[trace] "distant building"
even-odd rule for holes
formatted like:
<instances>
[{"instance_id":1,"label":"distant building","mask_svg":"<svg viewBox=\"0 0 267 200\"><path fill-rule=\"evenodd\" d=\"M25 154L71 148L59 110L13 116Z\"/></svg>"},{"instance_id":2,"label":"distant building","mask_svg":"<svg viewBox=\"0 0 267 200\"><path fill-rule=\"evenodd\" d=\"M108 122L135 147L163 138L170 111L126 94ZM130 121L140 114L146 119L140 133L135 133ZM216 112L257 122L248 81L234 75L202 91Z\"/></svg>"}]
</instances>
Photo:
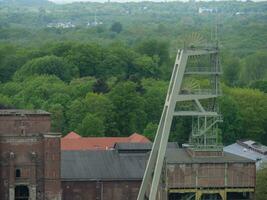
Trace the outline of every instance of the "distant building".
<instances>
[{"instance_id":1,"label":"distant building","mask_svg":"<svg viewBox=\"0 0 267 200\"><path fill-rule=\"evenodd\" d=\"M246 13L242 12L236 12L235 15L244 15Z\"/></svg>"},{"instance_id":2,"label":"distant building","mask_svg":"<svg viewBox=\"0 0 267 200\"><path fill-rule=\"evenodd\" d=\"M137 133L134 133L128 137L82 137L76 133L75 132L71 132L61 139L61 150L109 150L114 149L115 144L118 143L152 143L145 137Z\"/></svg>"},{"instance_id":3,"label":"distant building","mask_svg":"<svg viewBox=\"0 0 267 200\"><path fill-rule=\"evenodd\" d=\"M70 28L75 28L76 26L71 22L60 22L56 23L50 23L46 26L49 28L61 28L65 29Z\"/></svg>"},{"instance_id":4,"label":"distant building","mask_svg":"<svg viewBox=\"0 0 267 200\"><path fill-rule=\"evenodd\" d=\"M198 11L199 14L208 13L212 13L216 11L215 9L210 8L200 7Z\"/></svg>"},{"instance_id":5,"label":"distant building","mask_svg":"<svg viewBox=\"0 0 267 200\"><path fill-rule=\"evenodd\" d=\"M98 26L103 24L103 22L101 21L94 21L92 22L88 22L87 25L89 27L93 27Z\"/></svg>"},{"instance_id":6,"label":"distant building","mask_svg":"<svg viewBox=\"0 0 267 200\"><path fill-rule=\"evenodd\" d=\"M227 152L244 157L255 161L257 169L264 168L262 167L267 167L267 146L263 145L251 140L239 140L235 143L224 147L224 151Z\"/></svg>"}]
</instances>

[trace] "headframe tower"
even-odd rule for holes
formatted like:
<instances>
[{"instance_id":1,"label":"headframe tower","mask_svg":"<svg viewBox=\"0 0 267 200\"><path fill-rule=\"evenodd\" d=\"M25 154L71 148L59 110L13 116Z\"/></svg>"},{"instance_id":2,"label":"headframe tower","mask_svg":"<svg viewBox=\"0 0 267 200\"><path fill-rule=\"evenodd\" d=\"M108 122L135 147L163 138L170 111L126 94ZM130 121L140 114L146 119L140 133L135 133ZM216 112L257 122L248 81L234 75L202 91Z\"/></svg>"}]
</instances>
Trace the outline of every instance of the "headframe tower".
<instances>
[{"instance_id":1,"label":"headframe tower","mask_svg":"<svg viewBox=\"0 0 267 200\"><path fill-rule=\"evenodd\" d=\"M156 198L167 145L172 123L174 117L192 117L192 129L189 141L189 149L196 154L200 152L221 152L222 148L219 135L218 126L218 122L222 121L221 117L218 110L217 98L221 93L219 78L221 73L218 44L211 46L200 47L202 46L189 45L178 51L175 62L163 110L155 138L138 196L137 200L155 200ZM204 58L204 62L200 63L195 63L193 62L200 58Z\"/></svg>"}]
</instances>

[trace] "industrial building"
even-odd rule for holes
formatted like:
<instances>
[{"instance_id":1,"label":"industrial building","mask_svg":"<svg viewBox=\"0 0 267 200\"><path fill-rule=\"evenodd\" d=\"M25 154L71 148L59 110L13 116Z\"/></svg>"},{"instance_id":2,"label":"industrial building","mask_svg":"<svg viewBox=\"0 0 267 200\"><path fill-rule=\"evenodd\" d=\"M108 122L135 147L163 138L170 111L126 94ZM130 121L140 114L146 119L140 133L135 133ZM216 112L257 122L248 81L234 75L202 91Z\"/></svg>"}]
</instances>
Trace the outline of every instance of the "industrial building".
<instances>
[{"instance_id":1,"label":"industrial building","mask_svg":"<svg viewBox=\"0 0 267 200\"><path fill-rule=\"evenodd\" d=\"M114 147L109 149L77 150L60 150L60 134L50 132L50 114L44 111L14 110L0 110L0 175L0 200L47 200L96 200L136 200L152 145L150 142L116 142L113 137ZM179 148L176 143L169 143L157 193L157 200L173 200L186 198L191 199L206 199L210 198L225 199L252 199L255 188L255 161L225 152L193 154L188 148Z\"/></svg>"},{"instance_id":2,"label":"industrial building","mask_svg":"<svg viewBox=\"0 0 267 200\"><path fill-rule=\"evenodd\" d=\"M44 111L16 110L0 110L0 195L3 200L132 200L184 200L252 200L255 191L256 169L255 160L237 155L224 151L219 135L218 123L222 122L217 101L217 97L221 95L220 80L221 71L218 45L196 48L196 44L190 44L186 47L178 51L173 70L162 114L153 144L145 137L136 133L128 137L110 138L84 138L73 132L60 140L60 134L50 132L50 114ZM192 117L192 128L188 144L181 148L176 143L168 143L173 117ZM255 144L249 141L241 144L246 148L254 150L265 155L266 148L255 148Z\"/></svg>"},{"instance_id":3,"label":"industrial building","mask_svg":"<svg viewBox=\"0 0 267 200\"><path fill-rule=\"evenodd\" d=\"M255 161L257 170L259 169L266 168L267 166L267 146L261 144L251 140L239 140L235 143L224 147L224 151L227 152L244 157Z\"/></svg>"},{"instance_id":4,"label":"industrial building","mask_svg":"<svg viewBox=\"0 0 267 200\"><path fill-rule=\"evenodd\" d=\"M42 199L57 200L61 199L61 188L60 165L61 161L60 140L61 134L57 133L51 133L50 130L51 125L50 118L50 113L39 110L0 110L0 200L31 200Z\"/></svg>"}]
</instances>

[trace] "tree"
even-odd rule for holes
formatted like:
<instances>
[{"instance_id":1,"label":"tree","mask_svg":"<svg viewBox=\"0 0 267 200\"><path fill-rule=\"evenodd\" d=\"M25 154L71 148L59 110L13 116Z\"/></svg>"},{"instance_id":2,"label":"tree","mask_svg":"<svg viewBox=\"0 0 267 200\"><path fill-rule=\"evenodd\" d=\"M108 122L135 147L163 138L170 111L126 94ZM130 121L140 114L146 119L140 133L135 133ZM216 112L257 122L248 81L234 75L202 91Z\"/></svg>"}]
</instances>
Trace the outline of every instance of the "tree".
<instances>
[{"instance_id":1,"label":"tree","mask_svg":"<svg viewBox=\"0 0 267 200\"><path fill-rule=\"evenodd\" d=\"M241 71L241 80L243 84L246 84L256 80L262 80L267 79L267 69L266 65L267 61L267 52L265 51L259 51L247 57L243 60L244 65Z\"/></svg>"},{"instance_id":2,"label":"tree","mask_svg":"<svg viewBox=\"0 0 267 200\"><path fill-rule=\"evenodd\" d=\"M257 170L256 187L257 185L255 195L256 195L256 199L259 200L266 200L267 198L267 190L266 192L267 184L267 168L263 168L265 169L262 169L258 171Z\"/></svg>"},{"instance_id":3,"label":"tree","mask_svg":"<svg viewBox=\"0 0 267 200\"><path fill-rule=\"evenodd\" d=\"M151 78L147 78L149 79L143 79L141 83L143 87L145 92L144 92L143 96L145 100L145 105L144 109L147 114L147 120L150 122L158 124L160 119L163 108L166 95L168 86L168 82L156 80Z\"/></svg>"},{"instance_id":4,"label":"tree","mask_svg":"<svg viewBox=\"0 0 267 200\"><path fill-rule=\"evenodd\" d=\"M119 22L114 22L111 26L110 30L113 32L116 32L118 35L122 30L122 24Z\"/></svg>"},{"instance_id":5,"label":"tree","mask_svg":"<svg viewBox=\"0 0 267 200\"><path fill-rule=\"evenodd\" d=\"M0 109L11 108L12 107L12 103L11 99L7 96L4 95L0 93Z\"/></svg>"},{"instance_id":6,"label":"tree","mask_svg":"<svg viewBox=\"0 0 267 200\"><path fill-rule=\"evenodd\" d=\"M116 74L112 73L110 74L114 74L111 76L113 76L124 79L128 79L131 75L136 73L136 70L133 63L134 63L135 58L139 57L140 56L138 53L131 49L127 47L123 44L119 43L113 43L108 47L109 49L108 54L112 54L114 56L119 59L117 63L117 64L114 65L118 67L117 68L116 70L115 68ZM110 68L114 70L114 66ZM109 58L108 56L108 60L110 60ZM111 63L113 62L108 62Z\"/></svg>"},{"instance_id":7,"label":"tree","mask_svg":"<svg viewBox=\"0 0 267 200\"><path fill-rule=\"evenodd\" d=\"M74 100L70 102L70 103L67 107L66 113L68 128L67 130L70 131L76 130L77 129L79 125L82 121L86 114L85 108L83 103L83 99L82 98L78 98Z\"/></svg>"},{"instance_id":8,"label":"tree","mask_svg":"<svg viewBox=\"0 0 267 200\"><path fill-rule=\"evenodd\" d=\"M267 93L267 80L257 80L259 81L254 81L250 84L250 88L258 89L263 92L266 93Z\"/></svg>"},{"instance_id":9,"label":"tree","mask_svg":"<svg viewBox=\"0 0 267 200\"><path fill-rule=\"evenodd\" d=\"M89 113L88 113L82 121L82 122L79 126L77 130L77 133L78 131L80 135L85 136L95 136L99 137L104 136L104 125L103 120L102 120L97 116L93 114Z\"/></svg>"},{"instance_id":10,"label":"tree","mask_svg":"<svg viewBox=\"0 0 267 200\"><path fill-rule=\"evenodd\" d=\"M158 125L159 124L151 123L152 122L148 123L145 129L144 130L143 135L145 136L152 141L153 141L157 131Z\"/></svg>"},{"instance_id":11,"label":"tree","mask_svg":"<svg viewBox=\"0 0 267 200\"><path fill-rule=\"evenodd\" d=\"M0 62L0 82L6 82L10 80L15 72L25 63L25 58L24 58L20 56L12 55L8 55L1 61Z\"/></svg>"},{"instance_id":12,"label":"tree","mask_svg":"<svg viewBox=\"0 0 267 200\"><path fill-rule=\"evenodd\" d=\"M49 108L46 109L51 113L51 130L55 132L63 132L66 124L65 124L64 107L60 104L51 104L50 103Z\"/></svg>"},{"instance_id":13,"label":"tree","mask_svg":"<svg viewBox=\"0 0 267 200\"><path fill-rule=\"evenodd\" d=\"M93 85L95 84L96 80L94 77L84 77L82 78L74 79L69 83L68 90L70 95L72 99L83 98L87 95L88 92L92 92L93 90Z\"/></svg>"},{"instance_id":14,"label":"tree","mask_svg":"<svg viewBox=\"0 0 267 200\"><path fill-rule=\"evenodd\" d=\"M69 81L73 78L78 76L78 68L73 65L71 65L60 57L52 56L43 56L45 57L37 58L33 59L29 61L24 65L15 73L14 78L15 80L20 81L25 79L33 75L43 75L45 74L50 75L54 75L65 81Z\"/></svg>"},{"instance_id":15,"label":"tree","mask_svg":"<svg viewBox=\"0 0 267 200\"><path fill-rule=\"evenodd\" d=\"M19 93L23 88L22 89L22 84L18 82L8 82L4 84L0 84L0 89L1 93L5 95L10 96L10 97L15 95Z\"/></svg>"},{"instance_id":16,"label":"tree","mask_svg":"<svg viewBox=\"0 0 267 200\"><path fill-rule=\"evenodd\" d=\"M68 127L69 131L80 129L78 128L82 126L84 127L84 125L81 125L82 120L89 114L92 114L104 123L104 128L103 133L110 131L105 127L109 127L108 117L112 117L112 105L110 101L107 97L102 94L98 94L89 92L86 96L85 98L79 98L71 102L66 113L68 120Z\"/></svg>"},{"instance_id":17,"label":"tree","mask_svg":"<svg viewBox=\"0 0 267 200\"><path fill-rule=\"evenodd\" d=\"M49 47L47 47L49 51L50 52L54 55L60 57L67 56L68 53L73 47L75 45L69 42L60 42L62 43L58 43L54 44L55 43L49 44Z\"/></svg>"},{"instance_id":18,"label":"tree","mask_svg":"<svg viewBox=\"0 0 267 200\"><path fill-rule=\"evenodd\" d=\"M96 73L95 76L99 77L106 78L110 76L125 77L125 75L127 68L127 63L117 55L111 51L105 51L103 54L103 58L100 62L96 69Z\"/></svg>"},{"instance_id":19,"label":"tree","mask_svg":"<svg viewBox=\"0 0 267 200\"><path fill-rule=\"evenodd\" d=\"M169 45L167 42L163 41L156 40L154 39L150 39L152 40L147 40L141 43L138 47L138 51L141 53L151 57L158 56L159 58L159 63L160 65L164 63L169 61Z\"/></svg>"},{"instance_id":20,"label":"tree","mask_svg":"<svg viewBox=\"0 0 267 200\"><path fill-rule=\"evenodd\" d=\"M148 56L144 55L144 56L139 57L134 60L134 65L138 74L139 77L151 77L155 78L160 76L160 72L157 61Z\"/></svg>"},{"instance_id":21,"label":"tree","mask_svg":"<svg viewBox=\"0 0 267 200\"><path fill-rule=\"evenodd\" d=\"M190 117L178 118L177 117L173 119L173 123L171 129L170 136L169 140L175 142L176 142L180 145L185 144L183 143L188 143L189 138L191 130L192 123L192 119Z\"/></svg>"},{"instance_id":22,"label":"tree","mask_svg":"<svg viewBox=\"0 0 267 200\"><path fill-rule=\"evenodd\" d=\"M231 96L225 95L219 99L220 110L222 114L223 118L223 123L219 123L219 127L222 131L222 141L224 145L228 145L235 142L238 139L242 138L243 133L242 126L243 128L241 115L239 109L238 104Z\"/></svg>"},{"instance_id":23,"label":"tree","mask_svg":"<svg viewBox=\"0 0 267 200\"><path fill-rule=\"evenodd\" d=\"M86 96L86 97L83 102L86 110L86 112L90 112L90 113L94 114L100 118L104 121L109 115L112 109L112 104L110 100L105 96L103 94L89 93Z\"/></svg>"},{"instance_id":24,"label":"tree","mask_svg":"<svg viewBox=\"0 0 267 200\"><path fill-rule=\"evenodd\" d=\"M49 101L51 97L55 94L59 94L61 93L65 94L68 91L65 83L57 77L55 76L47 75L43 75L41 76L31 77L24 81L20 83L21 85L21 90L16 94L12 97L14 103L16 107L21 108L29 108L33 109L35 108L39 109L43 107L45 105L46 101Z\"/></svg>"},{"instance_id":25,"label":"tree","mask_svg":"<svg viewBox=\"0 0 267 200\"><path fill-rule=\"evenodd\" d=\"M17 49L19 48L12 45L0 45L0 83L10 81L13 75L16 71L20 67L25 63L27 58L26 57L23 50Z\"/></svg>"},{"instance_id":26,"label":"tree","mask_svg":"<svg viewBox=\"0 0 267 200\"><path fill-rule=\"evenodd\" d=\"M111 91L109 95L109 97L114 107L113 108L114 118L113 120L116 124L116 126L120 133L120 135L128 135L132 133L133 132L142 132L146 123L146 115L144 111L144 101L136 91L136 89L137 85L132 82L128 81L126 82L120 83L115 86Z\"/></svg>"},{"instance_id":27,"label":"tree","mask_svg":"<svg viewBox=\"0 0 267 200\"><path fill-rule=\"evenodd\" d=\"M78 44L80 45L76 45L67 53L66 57L68 61L78 67L80 76L82 77L87 76L96 76L96 70L100 63L102 59L102 49L99 45L91 44Z\"/></svg>"},{"instance_id":28,"label":"tree","mask_svg":"<svg viewBox=\"0 0 267 200\"><path fill-rule=\"evenodd\" d=\"M106 80L100 79L99 79L94 83L93 88L93 92L98 93L107 93L109 90L108 84L104 81Z\"/></svg>"},{"instance_id":29,"label":"tree","mask_svg":"<svg viewBox=\"0 0 267 200\"><path fill-rule=\"evenodd\" d=\"M267 140L266 141L267 135L267 128L266 124L267 118L267 97L266 93L261 92L258 90L251 89L231 88L226 88L224 92L227 95L231 96L236 103L239 111L242 122L242 128L240 137L245 138L249 138L256 141L260 141L264 144L266 144Z\"/></svg>"},{"instance_id":30,"label":"tree","mask_svg":"<svg viewBox=\"0 0 267 200\"><path fill-rule=\"evenodd\" d=\"M240 61L237 57L225 56L225 60L223 64L223 68L224 74L223 72L223 77L227 85L233 86L237 86L239 82L240 65Z\"/></svg>"}]
</instances>

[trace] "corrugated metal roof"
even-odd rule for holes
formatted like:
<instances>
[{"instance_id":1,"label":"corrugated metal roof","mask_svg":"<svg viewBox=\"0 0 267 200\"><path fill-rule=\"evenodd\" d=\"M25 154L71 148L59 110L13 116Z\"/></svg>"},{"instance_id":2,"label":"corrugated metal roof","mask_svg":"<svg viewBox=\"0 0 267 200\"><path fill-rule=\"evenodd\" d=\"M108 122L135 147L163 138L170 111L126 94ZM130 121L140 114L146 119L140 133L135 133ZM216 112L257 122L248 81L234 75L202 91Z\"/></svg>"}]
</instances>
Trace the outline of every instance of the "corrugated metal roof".
<instances>
[{"instance_id":1,"label":"corrugated metal roof","mask_svg":"<svg viewBox=\"0 0 267 200\"><path fill-rule=\"evenodd\" d=\"M69 180L73 180L73 179L82 181L83 180L138 180L142 179L145 170L146 162L148 158L148 153L120 153L115 150L103 151L94 151L62 151L61 158L61 173L62 179ZM245 158L228 153L225 153L223 157L192 157L187 153L185 149L168 148L166 154L166 159L167 163L171 164L202 163L230 163L234 162L239 163L248 163L253 161Z\"/></svg>"},{"instance_id":2,"label":"corrugated metal roof","mask_svg":"<svg viewBox=\"0 0 267 200\"><path fill-rule=\"evenodd\" d=\"M137 150L144 151L150 151L152 148L153 143L149 142L150 143L116 143L114 147L116 147L114 148L120 151L120 150L124 151L122 150L128 151L126 150L132 151L130 150L135 151L139 151ZM178 144L175 142L168 142L167 147L168 148L178 148Z\"/></svg>"},{"instance_id":3,"label":"corrugated metal roof","mask_svg":"<svg viewBox=\"0 0 267 200\"><path fill-rule=\"evenodd\" d=\"M142 178L145 168L145 163L148 158L148 154L132 154L134 153L126 154L120 154L114 150L108 151L62 151L61 156L61 177L64 179L89 180L126 180L138 180Z\"/></svg>"},{"instance_id":4,"label":"corrugated metal roof","mask_svg":"<svg viewBox=\"0 0 267 200\"><path fill-rule=\"evenodd\" d=\"M229 145L225 147L224 146L224 151L227 152L249 159L256 161L256 165L258 169L262 164L267 163L267 156L252 150L244 147L245 146L240 145L236 143Z\"/></svg>"}]
</instances>

